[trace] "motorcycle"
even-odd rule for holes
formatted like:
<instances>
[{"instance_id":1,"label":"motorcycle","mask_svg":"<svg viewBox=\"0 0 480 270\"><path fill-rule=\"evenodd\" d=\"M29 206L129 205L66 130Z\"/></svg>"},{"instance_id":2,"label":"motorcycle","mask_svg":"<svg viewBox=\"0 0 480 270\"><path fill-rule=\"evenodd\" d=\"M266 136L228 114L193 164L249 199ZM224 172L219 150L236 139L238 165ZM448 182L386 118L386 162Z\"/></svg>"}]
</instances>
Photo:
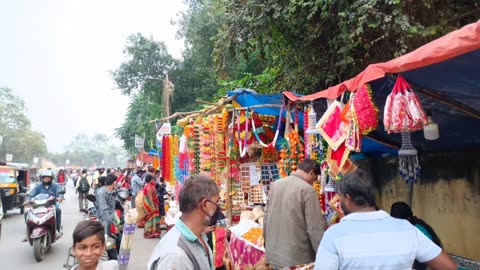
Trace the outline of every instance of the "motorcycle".
<instances>
[{"instance_id":1,"label":"motorcycle","mask_svg":"<svg viewBox=\"0 0 480 270\"><path fill-rule=\"evenodd\" d=\"M46 194L38 194L29 202L30 208L26 214L27 234L27 239L31 246L33 246L34 256L37 262L42 261L46 252L50 249L51 245L61 238L63 232L57 232L56 227L56 214L55 207L56 199ZM62 194L65 192L59 192Z\"/></svg>"}]
</instances>

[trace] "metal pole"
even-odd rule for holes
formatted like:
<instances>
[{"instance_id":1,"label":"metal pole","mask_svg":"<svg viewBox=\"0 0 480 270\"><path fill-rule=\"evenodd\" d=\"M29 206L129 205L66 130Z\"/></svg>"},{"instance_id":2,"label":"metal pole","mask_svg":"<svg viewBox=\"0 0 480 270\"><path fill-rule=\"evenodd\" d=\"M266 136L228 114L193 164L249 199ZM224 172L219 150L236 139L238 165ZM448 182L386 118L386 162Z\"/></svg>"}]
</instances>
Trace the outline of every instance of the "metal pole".
<instances>
[{"instance_id":1,"label":"metal pole","mask_svg":"<svg viewBox=\"0 0 480 270\"><path fill-rule=\"evenodd\" d=\"M407 203L410 207L412 207L413 198L414 184L413 182L409 182L408 184Z\"/></svg>"}]
</instances>

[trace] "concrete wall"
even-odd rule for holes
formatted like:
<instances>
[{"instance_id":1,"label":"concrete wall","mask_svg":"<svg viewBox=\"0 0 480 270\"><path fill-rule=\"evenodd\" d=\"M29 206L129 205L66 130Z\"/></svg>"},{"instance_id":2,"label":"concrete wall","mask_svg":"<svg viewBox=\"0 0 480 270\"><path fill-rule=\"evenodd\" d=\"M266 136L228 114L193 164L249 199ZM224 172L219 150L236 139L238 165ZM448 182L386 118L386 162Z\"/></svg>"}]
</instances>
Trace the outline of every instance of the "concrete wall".
<instances>
[{"instance_id":1,"label":"concrete wall","mask_svg":"<svg viewBox=\"0 0 480 270\"><path fill-rule=\"evenodd\" d=\"M440 238L447 252L463 257L480 261L480 153L444 153L440 154L426 154L419 157L422 168L422 182L414 186L413 201L413 211L416 216L422 219L432 226ZM392 203L399 201L406 201L408 189L406 183L397 174L398 158L386 158L360 162L360 167L369 168L378 191L377 196L378 206L388 212Z\"/></svg>"}]
</instances>

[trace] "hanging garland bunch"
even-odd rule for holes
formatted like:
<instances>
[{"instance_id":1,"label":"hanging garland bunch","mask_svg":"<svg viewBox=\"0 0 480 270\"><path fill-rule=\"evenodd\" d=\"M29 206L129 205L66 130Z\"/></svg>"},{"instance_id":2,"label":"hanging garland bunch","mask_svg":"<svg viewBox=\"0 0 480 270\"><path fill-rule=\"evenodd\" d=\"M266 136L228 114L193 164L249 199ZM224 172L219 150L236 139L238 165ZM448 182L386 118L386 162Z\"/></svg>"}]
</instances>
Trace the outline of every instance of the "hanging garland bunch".
<instances>
[{"instance_id":1,"label":"hanging garland bunch","mask_svg":"<svg viewBox=\"0 0 480 270\"><path fill-rule=\"evenodd\" d=\"M192 174L196 174L200 173L200 143L201 123L201 118L199 118L195 121L194 128L194 142L193 146L194 158L193 157L194 169L192 173Z\"/></svg>"},{"instance_id":2,"label":"hanging garland bunch","mask_svg":"<svg viewBox=\"0 0 480 270\"><path fill-rule=\"evenodd\" d=\"M168 140L168 136L163 136L162 141L162 155L161 164L162 176L166 179L167 179L166 177L168 173L168 165L167 167L169 157L169 153L168 149L169 147Z\"/></svg>"},{"instance_id":3,"label":"hanging garland bunch","mask_svg":"<svg viewBox=\"0 0 480 270\"><path fill-rule=\"evenodd\" d=\"M283 178L288 176L287 171L288 170L287 165L288 161L287 160L287 149L286 145L282 145L281 148L281 150L279 152L280 159L278 163L279 175L282 179Z\"/></svg>"},{"instance_id":4,"label":"hanging garland bunch","mask_svg":"<svg viewBox=\"0 0 480 270\"><path fill-rule=\"evenodd\" d=\"M211 121L211 117L207 117L202 119L201 139L200 148L200 158L201 162L200 166L200 170L204 172L210 172L212 165L212 157L213 159L212 152L213 154L212 148L213 144L212 140L213 126L213 122Z\"/></svg>"},{"instance_id":5,"label":"hanging garland bunch","mask_svg":"<svg viewBox=\"0 0 480 270\"><path fill-rule=\"evenodd\" d=\"M304 146L305 144L304 155L306 158L310 158L311 148L310 142L311 144L309 133L308 135L306 131L308 130L309 124L309 118L308 116L309 112L309 108L307 107L305 107L304 114L304 118L303 116L304 122L304 128L303 126L304 134Z\"/></svg>"},{"instance_id":6,"label":"hanging garland bunch","mask_svg":"<svg viewBox=\"0 0 480 270\"><path fill-rule=\"evenodd\" d=\"M222 113L216 116L215 127L215 149L214 153L215 153L216 168L217 168L216 172L219 173L226 167L227 157L226 148L225 150L226 143L225 132L226 132L228 117L228 111L225 109L223 109Z\"/></svg>"},{"instance_id":7,"label":"hanging garland bunch","mask_svg":"<svg viewBox=\"0 0 480 270\"><path fill-rule=\"evenodd\" d=\"M178 161L179 175L177 179L181 185L182 184L183 184L185 180L188 176L189 166L189 154L190 152L188 146L188 142L187 135L189 135L190 130L186 130L188 129L186 127L185 130L184 135L180 138L179 149L179 159Z\"/></svg>"}]
</instances>

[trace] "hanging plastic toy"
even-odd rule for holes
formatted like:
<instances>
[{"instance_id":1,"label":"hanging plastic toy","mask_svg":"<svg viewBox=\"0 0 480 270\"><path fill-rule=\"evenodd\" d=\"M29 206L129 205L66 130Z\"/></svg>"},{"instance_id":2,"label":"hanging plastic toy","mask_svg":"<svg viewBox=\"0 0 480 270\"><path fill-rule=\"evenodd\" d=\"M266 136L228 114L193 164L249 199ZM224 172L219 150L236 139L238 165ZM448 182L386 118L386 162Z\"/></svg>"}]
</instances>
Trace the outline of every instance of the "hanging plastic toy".
<instances>
[{"instance_id":1,"label":"hanging plastic toy","mask_svg":"<svg viewBox=\"0 0 480 270\"><path fill-rule=\"evenodd\" d=\"M420 177L420 172L421 168L418 159L418 152L414 147L411 142L411 136L409 132L402 132L402 143L401 147L399 151L399 173L402 178L408 183L417 183Z\"/></svg>"}]
</instances>

